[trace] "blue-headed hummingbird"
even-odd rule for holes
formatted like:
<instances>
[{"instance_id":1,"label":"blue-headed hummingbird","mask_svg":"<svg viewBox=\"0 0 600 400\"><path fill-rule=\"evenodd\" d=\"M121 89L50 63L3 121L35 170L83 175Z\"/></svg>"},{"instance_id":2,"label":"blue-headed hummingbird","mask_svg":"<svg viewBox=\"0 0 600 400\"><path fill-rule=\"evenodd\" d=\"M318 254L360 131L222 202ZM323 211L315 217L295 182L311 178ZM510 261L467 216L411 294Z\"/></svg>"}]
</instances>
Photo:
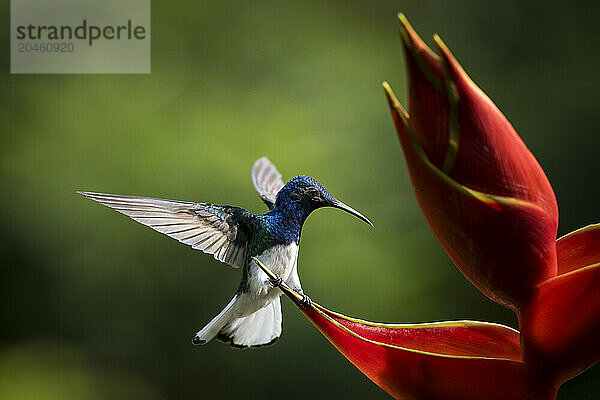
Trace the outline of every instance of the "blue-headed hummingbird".
<instances>
[{"instance_id":1,"label":"blue-headed hummingbird","mask_svg":"<svg viewBox=\"0 0 600 400\"><path fill-rule=\"evenodd\" d=\"M280 297L282 293L253 260L255 256L291 288L303 296L297 269L298 246L303 225L307 217L315 210L322 207L334 207L349 212L372 226L371 222L361 214L333 197L322 184L308 176L296 176L284 185L281 175L269 160L264 157L256 161L252 169L252 181L261 198L270 210L258 215L241 208L230 206L88 192L78 192L83 195L130 217L135 220L198 250L213 255L215 259L237 268L242 268L242 278L234 296L221 312L193 337L193 344L203 344L216 337L236 347L256 347L273 343L281 334L281 312Z\"/></svg>"}]
</instances>

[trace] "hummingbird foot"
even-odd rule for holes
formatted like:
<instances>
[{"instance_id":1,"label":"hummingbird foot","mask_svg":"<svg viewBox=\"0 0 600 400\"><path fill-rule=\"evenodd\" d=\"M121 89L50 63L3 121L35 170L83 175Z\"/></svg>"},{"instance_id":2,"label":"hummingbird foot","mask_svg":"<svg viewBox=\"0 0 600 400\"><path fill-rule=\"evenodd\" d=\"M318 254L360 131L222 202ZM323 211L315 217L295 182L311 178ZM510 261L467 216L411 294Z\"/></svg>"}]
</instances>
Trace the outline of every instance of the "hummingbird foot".
<instances>
[{"instance_id":1,"label":"hummingbird foot","mask_svg":"<svg viewBox=\"0 0 600 400\"><path fill-rule=\"evenodd\" d=\"M309 296L305 294L301 294L302 298L300 301L300 304L301 308L305 309L311 307L312 303L312 301L309 297Z\"/></svg>"},{"instance_id":2,"label":"hummingbird foot","mask_svg":"<svg viewBox=\"0 0 600 400\"><path fill-rule=\"evenodd\" d=\"M282 282L282 278L277 275L276 274L274 278L269 278L269 283L275 288L281 286Z\"/></svg>"}]
</instances>

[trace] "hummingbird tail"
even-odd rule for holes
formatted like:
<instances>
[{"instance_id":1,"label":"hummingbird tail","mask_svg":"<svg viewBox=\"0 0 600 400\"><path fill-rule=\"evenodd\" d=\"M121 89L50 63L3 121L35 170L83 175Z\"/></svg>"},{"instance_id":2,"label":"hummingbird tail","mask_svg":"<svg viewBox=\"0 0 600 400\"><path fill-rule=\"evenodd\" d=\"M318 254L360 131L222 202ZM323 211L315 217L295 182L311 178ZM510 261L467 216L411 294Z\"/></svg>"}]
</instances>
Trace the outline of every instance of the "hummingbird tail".
<instances>
[{"instance_id":1,"label":"hummingbird tail","mask_svg":"<svg viewBox=\"0 0 600 400\"><path fill-rule=\"evenodd\" d=\"M276 297L273 301L257 311L245 317L233 319L220 330L217 337L220 340L228 343L233 347L241 348L267 346L273 343L278 339L281 334L281 325L282 319L280 298Z\"/></svg>"},{"instance_id":2,"label":"hummingbird tail","mask_svg":"<svg viewBox=\"0 0 600 400\"><path fill-rule=\"evenodd\" d=\"M235 304L238 299L239 295L237 293L233 298L221 312L215 317L203 328L195 335L192 341L193 344L205 344L216 336L223 328L226 325L232 320L233 315L235 311Z\"/></svg>"}]
</instances>

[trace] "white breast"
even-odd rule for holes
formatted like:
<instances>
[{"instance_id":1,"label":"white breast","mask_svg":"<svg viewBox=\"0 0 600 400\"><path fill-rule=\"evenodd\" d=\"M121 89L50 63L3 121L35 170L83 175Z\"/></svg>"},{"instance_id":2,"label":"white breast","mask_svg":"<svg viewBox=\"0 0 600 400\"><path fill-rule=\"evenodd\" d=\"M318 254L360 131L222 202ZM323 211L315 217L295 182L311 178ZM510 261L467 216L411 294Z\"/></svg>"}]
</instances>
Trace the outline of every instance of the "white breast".
<instances>
[{"instance_id":1,"label":"white breast","mask_svg":"<svg viewBox=\"0 0 600 400\"><path fill-rule=\"evenodd\" d=\"M296 267L298 251L298 245L295 243L287 244L277 245L259 255L257 258L268 268L274 273L281 277L284 282L286 282ZM250 266L249 277L249 291L255 295L261 297L265 295L268 297L278 296L282 292L273 289L269 282L269 278L253 260Z\"/></svg>"},{"instance_id":2,"label":"white breast","mask_svg":"<svg viewBox=\"0 0 600 400\"><path fill-rule=\"evenodd\" d=\"M267 250L257 257L263 264L273 272L281 277L285 282L287 279L297 261L298 250L298 246L295 242L290 244L277 245L268 250Z\"/></svg>"}]
</instances>

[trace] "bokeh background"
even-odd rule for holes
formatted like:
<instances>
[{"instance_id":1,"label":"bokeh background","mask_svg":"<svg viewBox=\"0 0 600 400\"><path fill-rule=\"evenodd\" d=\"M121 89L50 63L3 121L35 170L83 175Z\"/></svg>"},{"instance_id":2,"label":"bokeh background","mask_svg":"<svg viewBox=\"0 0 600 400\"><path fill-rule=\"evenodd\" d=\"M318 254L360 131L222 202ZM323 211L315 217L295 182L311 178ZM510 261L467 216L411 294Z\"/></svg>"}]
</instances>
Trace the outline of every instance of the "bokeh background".
<instances>
[{"instance_id":1,"label":"bokeh background","mask_svg":"<svg viewBox=\"0 0 600 400\"><path fill-rule=\"evenodd\" d=\"M415 202L380 83L388 79L401 99L405 99L405 70L395 15L402 10L426 40L438 31L470 74L507 115L542 164L555 188L561 212L560 235L600 219L599 123L600 57L597 29L600 2L552 7L541 1L323 1L152 2L152 73L148 75L10 75L8 27L1 34L0 176L2 184L0 217L0 399L226 399L389 398L331 347L287 299L283 299L284 333L276 345L258 350L235 351L218 342L194 348L189 339L226 304L237 285L240 273L74 193L78 189L240 205L258 213L265 210L250 182L250 168L255 159L266 154L287 178L304 172L322 181L334 194L375 221L375 229L334 209L319 210L309 218L303 233L299 269L304 288L318 303L367 320L413 322L457 319L491 320L516 327L513 313L483 297L452 265L429 229ZM560 388L559 399L596 399L600 391L600 367L596 366ZM0 5L5 28L9 26L9 2Z\"/></svg>"}]
</instances>

